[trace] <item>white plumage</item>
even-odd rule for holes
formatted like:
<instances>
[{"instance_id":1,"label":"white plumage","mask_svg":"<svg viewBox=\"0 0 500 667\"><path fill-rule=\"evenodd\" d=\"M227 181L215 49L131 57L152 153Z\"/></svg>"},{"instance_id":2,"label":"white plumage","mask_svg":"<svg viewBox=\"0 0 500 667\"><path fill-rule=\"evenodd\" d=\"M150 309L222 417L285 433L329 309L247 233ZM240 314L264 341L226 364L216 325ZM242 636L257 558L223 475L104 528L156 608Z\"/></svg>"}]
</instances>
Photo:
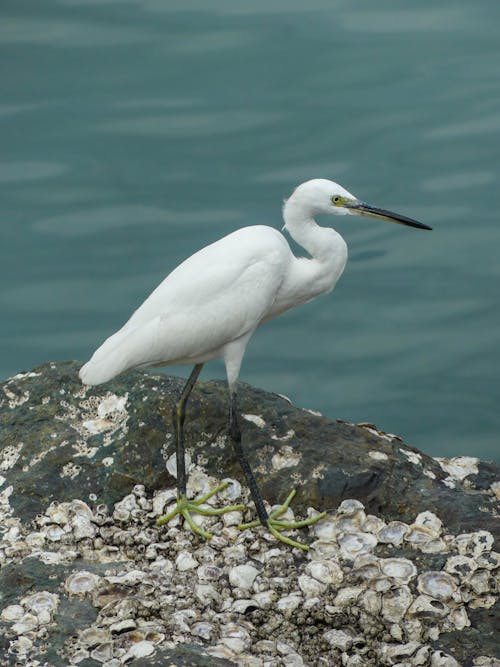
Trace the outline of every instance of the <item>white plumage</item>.
<instances>
[{"instance_id":1,"label":"white plumage","mask_svg":"<svg viewBox=\"0 0 500 667\"><path fill-rule=\"evenodd\" d=\"M302 550L308 547L283 535L282 531L311 524L322 518L321 514L298 523L283 522L280 518L294 495L292 491L281 510L269 514L243 449L236 397L236 383L246 346L252 334L259 325L287 310L333 289L344 269L347 259L347 247L341 236L332 229L318 226L314 218L318 214L365 215L386 219L419 228L428 228L412 219L367 205L333 182L316 178L299 186L284 204L283 215L287 231L308 253L308 257L296 258L283 235L274 228L263 226L246 227L230 234L194 254L172 271L137 310L123 327L104 342L80 371L81 380L88 384L100 384L131 368L173 364L193 364L194 368L173 410L177 468L177 501L175 509L157 520L158 526L167 523L177 514L182 515L193 531L206 538L211 536L192 520L191 513L216 514L220 511L201 506L206 499L225 487L225 482L197 500L188 499L183 425L188 398L205 362L220 357L224 358L229 388L229 419L228 434L245 475L260 522L279 540ZM243 509L243 506L231 506L221 512Z\"/></svg>"},{"instance_id":2,"label":"white plumage","mask_svg":"<svg viewBox=\"0 0 500 667\"><path fill-rule=\"evenodd\" d=\"M140 367L175 364L195 364L222 357L225 361L230 390L234 389L244 351L250 337L259 325L287 310L333 289L345 266L347 259L347 247L341 236L331 228L319 227L313 218L319 214L359 214L383 218L421 228L426 226L408 218L366 205L336 183L322 179L314 179L299 186L285 203L283 210L285 229L309 253L310 257L296 258L282 233L271 227L259 225L239 229L192 255L171 272L134 313L124 326L104 342L80 371L81 380L87 384L100 384L127 370Z\"/></svg>"}]
</instances>

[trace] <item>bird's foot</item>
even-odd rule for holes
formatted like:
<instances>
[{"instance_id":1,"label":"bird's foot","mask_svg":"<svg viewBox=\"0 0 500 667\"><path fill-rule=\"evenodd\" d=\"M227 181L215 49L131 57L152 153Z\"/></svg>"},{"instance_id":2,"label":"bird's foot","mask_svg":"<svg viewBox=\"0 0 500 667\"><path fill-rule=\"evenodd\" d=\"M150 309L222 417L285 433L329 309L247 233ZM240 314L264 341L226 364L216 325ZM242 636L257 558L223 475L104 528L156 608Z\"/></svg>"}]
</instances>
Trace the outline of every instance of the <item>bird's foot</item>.
<instances>
[{"instance_id":1,"label":"bird's foot","mask_svg":"<svg viewBox=\"0 0 500 667\"><path fill-rule=\"evenodd\" d=\"M219 508L208 507L203 505L206 501L216 494L229 486L231 482L224 482L199 498L192 500L188 500L186 496L179 496L175 508L169 513L158 518L156 522L157 527L167 523L178 514L182 515L192 530L192 531L206 539L210 539L212 534L204 530L196 524L190 513L196 513L205 516L216 516L233 511L241 511L245 509L245 505L236 505Z\"/></svg>"},{"instance_id":2,"label":"bird's foot","mask_svg":"<svg viewBox=\"0 0 500 667\"><path fill-rule=\"evenodd\" d=\"M321 519L326 516L326 512L320 513L315 516L305 520L295 522L291 521L282 521L279 519L287 510L297 491L292 490L283 504L277 509L271 512L267 520L264 524L275 538L288 545L306 551L310 548L305 544L301 543L283 535L281 531L286 531L301 528L312 525ZM259 520L247 523L240 524L239 528L242 530L255 527L263 523Z\"/></svg>"}]
</instances>

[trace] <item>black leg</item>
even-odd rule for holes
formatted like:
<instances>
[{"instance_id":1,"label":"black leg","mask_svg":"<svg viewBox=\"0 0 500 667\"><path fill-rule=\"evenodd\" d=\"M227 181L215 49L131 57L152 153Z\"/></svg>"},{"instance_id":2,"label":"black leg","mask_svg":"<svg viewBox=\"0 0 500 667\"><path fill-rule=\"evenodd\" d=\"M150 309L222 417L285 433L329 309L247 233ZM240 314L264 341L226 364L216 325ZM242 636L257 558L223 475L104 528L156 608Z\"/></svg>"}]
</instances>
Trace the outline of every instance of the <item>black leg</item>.
<instances>
[{"instance_id":1,"label":"black leg","mask_svg":"<svg viewBox=\"0 0 500 667\"><path fill-rule=\"evenodd\" d=\"M236 391L230 395L229 424L229 434L235 451L242 469L245 475L257 513L262 524L267 526L269 517L264 505L263 499L252 471L243 451L241 433L237 409L236 396Z\"/></svg>"},{"instance_id":2,"label":"black leg","mask_svg":"<svg viewBox=\"0 0 500 667\"><path fill-rule=\"evenodd\" d=\"M178 497L186 497L186 486L187 480L186 476L185 459L184 428L185 414L185 410L188 399L202 369L203 364L197 364L194 367L186 383L178 400L173 409L173 422L176 441L176 454L177 476Z\"/></svg>"}]
</instances>

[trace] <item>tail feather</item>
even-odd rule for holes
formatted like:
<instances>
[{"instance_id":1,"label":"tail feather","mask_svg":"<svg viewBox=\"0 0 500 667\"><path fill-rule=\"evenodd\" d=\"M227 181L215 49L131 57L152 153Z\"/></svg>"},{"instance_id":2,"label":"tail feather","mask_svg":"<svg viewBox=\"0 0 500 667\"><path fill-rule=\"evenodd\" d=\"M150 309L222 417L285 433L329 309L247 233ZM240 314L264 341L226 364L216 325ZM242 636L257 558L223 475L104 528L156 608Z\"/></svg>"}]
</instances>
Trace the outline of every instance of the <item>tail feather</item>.
<instances>
[{"instance_id":1,"label":"tail feather","mask_svg":"<svg viewBox=\"0 0 500 667\"><path fill-rule=\"evenodd\" d=\"M85 384L96 385L110 380L125 371L134 368L153 365L168 361L168 355L165 349L165 345L159 333L161 318L157 317L137 327L125 326L110 337L97 349L91 358L80 370L79 374L80 378Z\"/></svg>"}]
</instances>

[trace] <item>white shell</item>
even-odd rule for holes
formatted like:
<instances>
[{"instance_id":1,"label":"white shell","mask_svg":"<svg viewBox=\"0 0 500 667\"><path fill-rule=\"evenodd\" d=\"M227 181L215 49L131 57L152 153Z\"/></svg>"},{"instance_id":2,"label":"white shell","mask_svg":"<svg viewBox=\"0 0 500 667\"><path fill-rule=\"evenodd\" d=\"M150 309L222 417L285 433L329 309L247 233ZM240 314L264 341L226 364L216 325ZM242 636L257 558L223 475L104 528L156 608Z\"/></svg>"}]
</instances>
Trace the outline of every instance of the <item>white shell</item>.
<instances>
[{"instance_id":1,"label":"white shell","mask_svg":"<svg viewBox=\"0 0 500 667\"><path fill-rule=\"evenodd\" d=\"M367 589L362 595L359 600L359 604L372 616L377 616L380 614L382 603L381 594L373 590Z\"/></svg>"},{"instance_id":2,"label":"white shell","mask_svg":"<svg viewBox=\"0 0 500 667\"><path fill-rule=\"evenodd\" d=\"M198 579L203 582L208 581L218 581L222 574L222 570L217 566L211 563L204 563L198 567L197 572Z\"/></svg>"},{"instance_id":3,"label":"white shell","mask_svg":"<svg viewBox=\"0 0 500 667\"><path fill-rule=\"evenodd\" d=\"M196 635L206 640L210 640L213 634L213 625L208 622L203 621L196 623L192 626L191 630L192 634Z\"/></svg>"},{"instance_id":4,"label":"white shell","mask_svg":"<svg viewBox=\"0 0 500 667\"><path fill-rule=\"evenodd\" d=\"M485 594L491 592L493 588L492 584L493 580L491 573L487 570L478 570L472 574L468 580L469 586L479 595Z\"/></svg>"},{"instance_id":5,"label":"white shell","mask_svg":"<svg viewBox=\"0 0 500 667\"><path fill-rule=\"evenodd\" d=\"M193 557L189 551L183 549L177 556L175 562L176 568L181 572L187 571L193 569L199 565L198 561Z\"/></svg>"},{"instance_id":6,"label":"white shell","mask_svg":"<svg viewBox=\"0 0 500 667\"><path fill-rule=\"evenodd\" d=\"M78 595L84 595L94 590L97 586L100 580L100 577L90 572L84 570L80 570L70 575L66 580L64 586L68 593Z\"/></svg>"},{"instance_id":7,"label":"white shell","mask_svg":"<svg viewBox=\"0 0 500 667\"><path fill-rule=\"evenodd\" d=\"M410 525L408 531L405 536L404 539L409 542L416 545L424 544L436 539L439 535L434 530L423 525L419 525L414 523Z\"/></svg>"},{"instance_id":8,"label":"white shell","mask_svg":"<svg viewBox=\"0 0 500 667\"><path fill-rule=\"evenodd\" d=\"M413 601L413 597L408 586L404 585L391 590L390 590L383 594L382 599L382 616L388 621L394 623L399 623L402 619Z\"/></svg>"},{"instance_id":9,"label":"white shell","mask_svg":"<svg viewBox=\"0 0 500 667\"><path fill-rule=\"evenodd\" d=\"M325 632L323 636L329 645L342 651L346 651L351 647L353 643L353 639L351 635L347 633L342 630L337 630L333 629Z\"/></svg>"},{"instance_id":10,"label":"white shell","mask_svg":"<svg viewBox=\"0 0 500 667\"><path fill-rule=\"evenodd\" d=\"M458 555L448 558L444 567L445 571L462 579L469 577L478 567L476 560L472 558Z\"/></svg>"},{"instance_id":11,"label":"white shell","mask_svg":"<svg viewBox=\"0 0 500 667\"><path fill-rule=\"evenodd\" d=\"M39 622L37 616L29 613L26 613L17 621L12 625L12 630L17 634L21 635L34 629L39 625Z\"/></svg>"},{"instance_id":12,"label":"white shell","mask_svg":"<svg viewBox=\"0 0 500 667\"><path fill-rule=\"evenodd\" d=\"M408 531L409 528L407 524L399 521L391 521L384 527L378 531L377 536L379 542L392 544L396 546L401 544L405 535Z\"/></svg>"},{"instance_id":13,"label":"white shell","mask_svg":"<svg viewBox=\"0 0 500 667\"><path fill-rule=\"evenodd\" d=\"M346 499L341 503L337 509L337 514L352 515L356 514L360 511L364 510L364 505L359 500L353 499Z\"/></svg>"},{"instance_id":14,"label":"white shell","mask_svg":"<svg viewBox=\"0 0 500 667\"><path fill-rule=\"evenodd\" d=\"M387 558L385 559L380 559L379 563L382 574L395 580L402 584L406 584L417 575L417 569L413 562L404 558Z\"/></svg>"},{"instance_id":15,"label":"white shell","mask_svg":"<svg viewBox=\"0 0 500 667\"><path fill-rule=\"evenodd\" d=\"M353 533L343 533L338 537L338 541L342 555L347 559L352 560L358 556L370 552L377 544L377 538L370 533L365 533L361 532Z\"/></svg>"},{"instance_id":16,"label":"white shell","mask_svg":"<svg viewBox=\"0 0 500 667\"><path fill-rule=\"evenodd\" d=\"M414 525L422 526L428 529L434 531L438 535L442 532L442 521L433 513L429 511L425 511L418 514L415 520Z\"/></svg>"},{"instance_id":17,"label":"white shell","mask_svg":"<svg viewBox=\"0 0 500 667\"><path fill-rule=\"evenodd\" d=\"M247 613L249 611L259 608L260 606L255 599L238 599L233 602L232 606L232 610L238 613L243 614Z\"/></svg>"},{"instance_id":18,"label":"white shell","mask_svg":"<svg viewBox=\"0 0 500 667\"><path fill-rule=\"evenodd\" d=\"M446 654L442 651L438 650L433 653L431 657L431 667L460 667L459 663L450 655Z\"/></svg>"},{"instance_id":19,"label":"white shell","mask_svg":"<svg viewBox=\"0 0 500 667\"><path fill-rule=\"evenodd\" d=\"M230 504L234 503L241 497L242 489L240 482L238 480L231 478L224 478L222 481L229 484L225 489L218 494L222 499L227 500Z\"/></svg>"},{"instance_id":20,"label":"white shell","mask_svg":"<svg viewBox=\"0 0 500 667\"><path fill-rule=\"evenodd\" d=\"M58 596L47 591L40 591L24 598L20 601L32 611L37 614L43 611L47 611L51 614L56 610L59 602Z\"/></svg>"},{"instance_id":21,"label":"white shell","mask_svg":"<svg viewBox=\"0 0 500 667\"><path fill-rule=\"evenodd\" d=\"M1 613L0 617L3 621L10 622L18 620L23 616L25 612L24 608L21 605L16 604L10 605L4 608Z\"/></svg>"},{"instance_id":22,"label":"white shell","mask_svg":"<svg viewBox=\"0 0 500 667\"><path fill-rule=\"evenodd\" d=\"M327 584L319 581L308 575L304 574L298 576L298 584L301 590L304 594L306 598L317 597L326 591Z\"/></svg>"},{"instance_id":23,"label":"white shell","mask_svg":"<svg viewBox=\"0 0 500 667\"><path fill-rule=\"evenodd\" d=\"M298 594L292 594L281 597L277 602L276 605L279 611L283 612L289 615L296 610L298 606L302 603L303 598Z\"/></svg>"},{"instance_id":24,"label":"white shell","mask_svg":"<svg viewBox=\"0 0 500 667\"><path fill-rule=\"evenodd\" d=\"M232 586L244 589L250 589L259 572L256 568L246 562L245 564L240 565L236 565L229 570L229 581Z\"/></svg>"},{"instance_id":25,"label":"white shell","mask_svg":"<svg viewBox=\"0 0 500 667\"><path fill-rule=\"evenodd\" d=\"M419 575L417 586L419 592L435 599L444 601L449 600L457 589L457 586L452 576L446 572L442 571L427 571Z\"/></svg>"},{"instance_id":26,"label":"white shell","mask_svg":"<svg viewBox=\"0 0 500 667\"><path fill-rule=\"evenodd\" d=\"M466 627L470 627L471 623L466 611L465 607L462 605L453 609L452 609L449 616L451 621L457 630L461 631Z\"/></svg>"},{"instance_id":27,"label":"white shell","mask_svg":"<svg viewBox=\"0 0 500 667\"><path fill-rule=\"evenodd\" d=\"M443 618L449 614L449 607L444 602L435 599L426 595L419 595L413 602L408 610L408 614L424 619L428 618L432 619Z\"/></svg>"},{"instance_id":28,"label":"white shell","mask_svg":"<svg viewBox=\"0 0 500 667\"><path fill-rule=\"evenodd\" d=\"M312 528L314 534L319 540L324 541L332 541L341 531L338 526L337 520L331 515L329 514L314 524Z\"/></svg>"},{"instance_id":29,"label":"white shell","mask_svg":"<svg viewBox=\"0 0 500 667\"><path fill-rule=\"evenodd\" d=\"M152 505L152 513L154 517L159 516L163 514L167 505L177 499L177 493L175 489L168 489L156 492L153 498Z\"/></svg>"},{"instance_id":30,"label":"white shell","mask_svg":"<svg viewBox=\"0 0 500 667\"><path fill-rule=\"evenodd\" d=\"M154 644L150 641L142 640L132 645L126 655L122 657L122 662L126 662L132 659L137 658L145 657L149 656L153 654L155 650Z\"/></svg>"},{"instance_id":31,"label":"white shell","mask_svg":"<svg viewBox=\"0 0 500 667\"><path fill-rule=\"evenodd\" d=\"M254 598L260 608L265 609L269 609L273 605L279 595L273 590L266 590L268 591L263 591L254 595Z\"/></svg>"},{"instance_id":32,"label":"white shell","mask_svg":"<svg viewBox=\"0 0 500 667\"><path fill-rule=\"evenodd\" d=\"M492 570L500 568L500 553L492 551L490 552L484 552L479 555L475 560L478 566L483 569Z\"/></svg>"},{"instance_id":33,"label":"white shell","mask_svg":"<svg viewBox=\"0 0 500 667\"><path fill-rule=\"evenodd\" d=\"M367 515L364 522L362 526L363 531L372 533L376 534L386 526L386 524L383 520L378 517L374 515Z\"/></svg>"},{"instance_id":34,"label":"white shell","mask_svg":"<svg viewBox=\"0 0 500 667\"><path fill-rule=\"evenodd\" d=\"M339 564L332 560L315 560L308 563L305 568L306 573L320 582L326 584L330 584L337 585L341 583L344 577L342 570Z\"/></svg>"},{"instance_id":35,"label":"white shell","mask_svg":"<svg viewBox=\"0 0 500 667\"><path fill-rule=\"evenodd\" d=\"M494 541L493 535L489 531L481 530L473 533L462 534L457 536L455 539L455 543L460 555L467 555L476 557L485 552L491 551Z\"/></svg>"},{"instance_id":36,"label":"white shell","mask_svg":"<svg viewBox=\"0 0 500 667\"><path fill-rule=\"evenodd\" d=\"M113 642L109 641L102 643L98 645L91 651L90 656L93 660L102 663L104 663L112 659L113 655Z\"/></svg>"},{"instance_id":37,"label":"white shell","mask_svg":"<svg viewBox=\"0 0 500 667\"><path fill-rule=\"evenodd\" d=\"M87 538L91 538L95 537L97 531L97 527L92 523L88 516L81 514L76 514L71 520L71 526L73 531L73 535L76 540Z\"/></svg>"}]
</instances>

